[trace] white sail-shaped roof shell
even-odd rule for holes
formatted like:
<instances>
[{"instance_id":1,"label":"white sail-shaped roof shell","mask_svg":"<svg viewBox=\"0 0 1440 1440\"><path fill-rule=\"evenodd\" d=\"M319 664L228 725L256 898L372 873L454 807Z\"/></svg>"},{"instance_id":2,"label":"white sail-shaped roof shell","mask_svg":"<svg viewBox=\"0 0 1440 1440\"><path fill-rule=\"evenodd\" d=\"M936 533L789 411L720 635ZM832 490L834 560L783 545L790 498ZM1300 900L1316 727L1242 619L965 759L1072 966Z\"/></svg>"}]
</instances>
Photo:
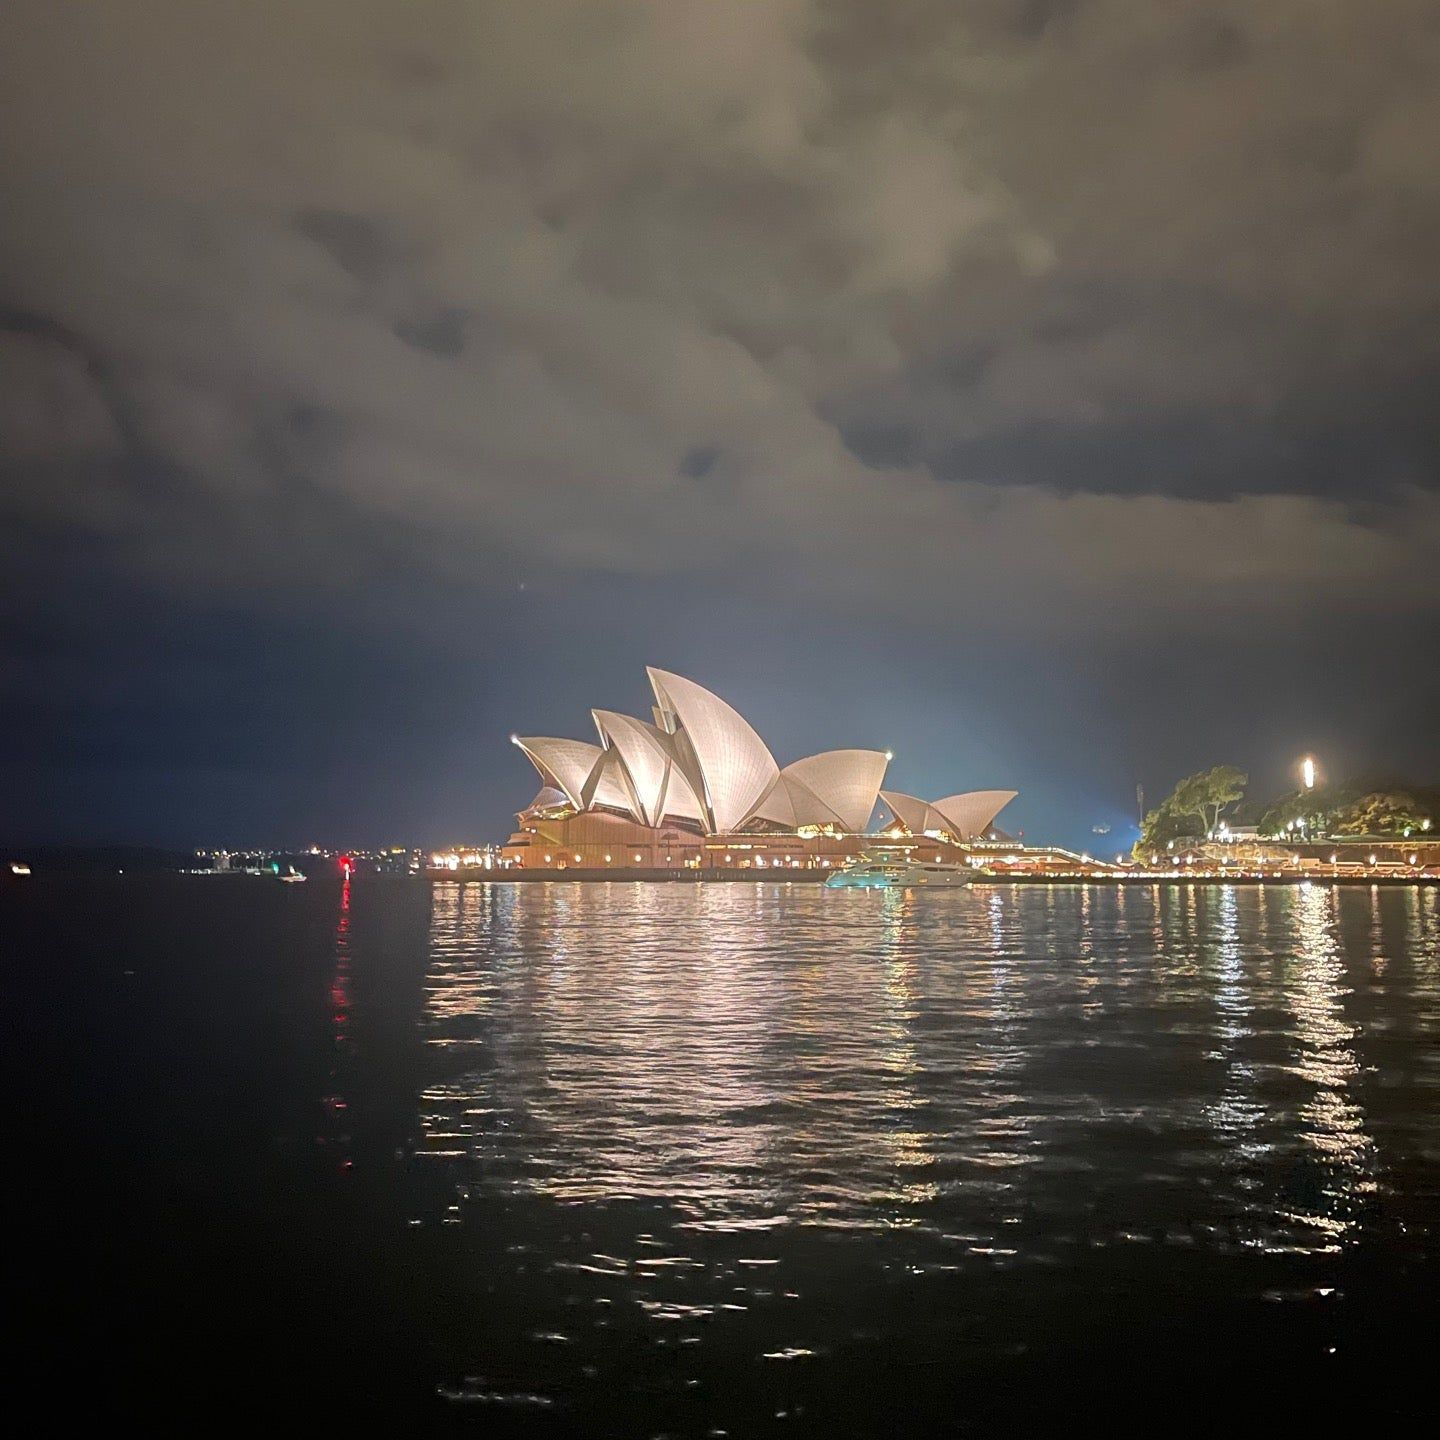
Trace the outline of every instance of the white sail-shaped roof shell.
<instances>
[{"instance_id":1,"label":"white sail-shaped roof shell","mask_svg":"<svg viewBox=\"0 0 1440 1440\"><path fill-rule=\"evenodd\" d=\"M621 768L617 773L626 785L634 815L644 824L657 826L666 818L704 823L703 806L676 758L674 737L645 721L617 712L597 710L591 712L608 751L615 755ZM610 803L600 798L597 790L597 803Z\"/></svg>"},{"instance_id":2,"label":"white sail-shaped roof shell","mask_svg":"<svg viewBox=\"0 0 1440 1440\"><path fill-rule=\"evenodd\" d=\"M647 669L660 711L675 738L675 754L705 808L706 827L719 833L736 829L749 817L776 781L780 770L767 747L748 722L724 701L691 680L653 668Z\"/></svg>"},{"instance_id":3,"label":"white sail-shaped roof shell","mask_svg":"<svg viewBox=\"0 0 1440 1440\"><path fill-rule=\"evenodd\" d=\"M944 830L959 840L982 837L998 814L1019 792L1011 790L994 790L957 794L931 803L901 792L880 791L880 796L910 833L918 835Z\"/></svg>"},{"instance_id":4,"label":"white sail-shaped roof shell","mask_svg":"<svg viewBox=\"0 0 1440 1440\"><path fill-rule=\"evenodd\" d=\"M889 808L910 834L919 835L950 828L947 820L927 802L907 793L881 790L878 795Z\"/></svg>"},{"instance_id":5,"label":"white sail-shaped roof shell","mask_svg":"<svg viewBox=\"0 0 1440 1440\"><path fill-rule=\"evenodd\" d=\"M618 754L627 774L642 823L656 826L662 817L668 778L673 765L667 739L658 728L634 717L610 711L594 710L592 714L603 741Z\"/></svg>"},{"instance_id":6,"label":"white sail-shaped roof shell","mask_svg":"<svg viewBox=\"0 0 1440 1440\"><path fill-rule=\"evenodd\" d=\"M952 834L961 839L982 837L999 813L1019 792L1011 790L991 790L959 794L934 801L932 807L943 815Z\"/></svg>"},{"instance_id":7,"label":"white sail-shaped roof shell","mask_svg":"<svg viewBox=\"0 0 1440 1440\"><path fill-rule=\"evenodd\" d=\"M545 785L559 791L578 810L586 810L598 805L618 809L636 818L636 806L631 796L627 777L616 753L584 741L552 737L515 737L514 743L523 750L539 772Z\"/></svg>"},{"instance_id":8,"label":"white sail-shaped roof shell","mask_svg":"<svg viewBox=\"0 0 1440 1440\"><path fill-rule=\"evenodd\" d=\"M585 790L590 777L603 754L599 746L582 741L550 737L514 737L514 742L534 764L545 784L560 790L578 811L586 808Z\"/></svg>"},{"instance_id":9,"label":"white sail-shaped roof shell","mask_svg":"<svg viewBox=\"0 0 1440 1440\"><path fill-rule=\"evenodd\" d=\"M667 820L689 821L712 833L737 830L754 821L785 827L831 826L853 835L865 831L879 797L912 834L947 833L960 840L981 836L1017 791L976 791L931 802L904 793L880 790L888 757L877 750L835 750L806 757L780 769L759 735L730 705L699 685L673 673L651 668L647 672L654 690L656 724L612 711L592 711L602 745L555 737L513 737L538 770L545 788L529 808L554 808L567 802L579 812L601 807L622 812L644 826L658 827Z\"/></svg>"},{"instance_id":10,"label":"white sail-shaped roof shell","mask_svg":"<svg viewBox=\"0 0 1440 1440\"><path fill-rule=\"evenodd\" d=\"M787 765L781 773L781 779L788 793L796 825L837 825L848 834L862 833L869 823L888 761L884 752L861 750L834 750L803 758Z\"/></svg>"},{"instance_id":11,"label":"white sail-shaped roof shell","mask_svg":"<svg viewBox=\"0 0 1440 1440\"><path fill-rule=\"evenodd\" d=\"M632 788L629 775L618 751L611 749L603 752L588 780L585 792L585 807L601 806L621 810L635 819L640 819L639 807Z\"/></svg>"},{"instance_id":12,"label":"white sail-shaped roof shell","mask_svg":"<svg viewBox=\"0 0 1440 1440\"><path fill-rule=\"evenodd\" d=\"M768 821L787 829L794 829L800 823L797 819L793 801L782 772L745 822L756 821Z\"/></svg>"},{"instance_id":13,"label":"white sail-shaped roof shell","mask_svg":"<svg viewBox=\"0 0 1440 1440\"><path fill-rule=\"evenodd\" d=\"M662 812L662 819L676 819L696 822L703 826L706 822L703 805L695 793L689 780L678 765L673 765L668 776Z\"/></svg>"},{"instance_id":14,"label":"white sail-shaped roof shell","mask_svg":"<svg viewBox=\"0 0 1440 1440\"><path fill-rule=\"evenodd\" d=\"M556 810L572 804L569 799L561 790L547 784L542 787L521 813L527 815L536 812Z\"/></svg>"}]
</instances>

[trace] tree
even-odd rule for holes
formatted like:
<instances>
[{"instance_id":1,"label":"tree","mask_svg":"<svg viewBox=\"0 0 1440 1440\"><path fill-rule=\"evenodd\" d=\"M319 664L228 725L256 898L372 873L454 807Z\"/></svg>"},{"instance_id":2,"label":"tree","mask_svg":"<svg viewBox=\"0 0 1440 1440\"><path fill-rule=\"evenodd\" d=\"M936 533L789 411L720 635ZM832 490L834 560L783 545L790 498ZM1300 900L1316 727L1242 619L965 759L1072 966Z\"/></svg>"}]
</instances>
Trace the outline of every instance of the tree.
<instances>
[{"instance_id":1,"label":"tree","mask_svg":"<svg viewBox=\"0 0 1440 1440\"><path fill-rule=\"evenodd\" d=\"M1313 837L1325 835L1332 829L1332 816L1341 802L1339 791L1333 787L1322 785L1312 790L1302 789L1287 793L1275 799L1259 816L1257 827L1261 835L1283 837L1298 825L1305 833Z\"/></svg>"},{"instance_id":2,"label":"tree","mask_svg":"<svg viewBox=\"0 0 1440 1440\"><path fill-rule=\"evenodd\" d=\"M1147 813L1142 821L1140 838L1134 847L1135 858L1143 860L1164 852L1174 840L1200 838L1201 832L1195 818L1176 811L1168 800Z\"/></svg>"},{"instance_id":3,"label":"tree","mask_svg":"<svg viewBox=\"0 0 1440 1440\"><path fill-rule=\"evenodd\" d=\"M1289 793L1275 799L1263 813L1258 824L1262 834L1283 835L1298 822L1303 822L1305 832L1312 836L1404 835L1407 831L1421 833L1434 825L1434 817L1440 813L1440 794L1427 788L1365 780Z\"/></svg>"},{"instance_id":4,"label":"tree","mask_svg":"<svg viewBox=\"0 0 1440 1440\"><path fill-rule=\"evenodd\" d=\"M1209 834L1218 826L1220 814L1226 806L1241 799L1249 777L1235 766L1222 765L1187 777L1178 784L1168 802L1179 814L1196 816L1200 821L1202 833Z\"/></svg>"},{"instance_id":5,"label":"tree","mask_svg":"<svg viewBox=\"0 0 1440 1440\"><path fill-rule=\"evenodd\" d=\"M1233 766L1218 766L1184 778L1160 805L1145 816L1136 850L1139 855L1157 853L1172 840L1184 838L1199 838L1213 832L1225 807L1243 797L1248 775Z\"/></svg>"},{"instance_id":6,"label":"tree","mask_svg":"<svg viewBox=\"0 0 1440 1440\"><path fill-rule=\"evenodd\" d=\"M1336 834L1374 835L1403 834L1422 829L1428 816L1412 795L1404 792L1372 792L1337 812L1333 821L1333 829Z\"/></svg>"}]
</instances>

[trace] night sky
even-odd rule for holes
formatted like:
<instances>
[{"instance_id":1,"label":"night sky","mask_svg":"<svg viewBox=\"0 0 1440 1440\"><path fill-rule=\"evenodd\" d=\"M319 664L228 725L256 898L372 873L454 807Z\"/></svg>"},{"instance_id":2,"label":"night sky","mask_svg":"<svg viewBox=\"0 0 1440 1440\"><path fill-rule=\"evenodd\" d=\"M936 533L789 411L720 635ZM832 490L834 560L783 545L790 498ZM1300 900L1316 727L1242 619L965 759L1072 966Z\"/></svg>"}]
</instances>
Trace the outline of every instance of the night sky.
<instances>
[{"instance_id":1,"label":"night sky","mask_svg":"<svg viewBox=\"0 0 1440 1440\"><path fill-rule=\"evenodd\" d=\"M1311 749L1329 772L1440 781L1440 10L1432 0L970 0L468 0L464 3L5 0L0 7L0 842L427 844L500 838L537 783L508 733L592 735L591 705L647 714L646 662L691 675L741 708L784 762L833 745L893 748L890 784L930 796L1003 785L1022 791L1005 821L1031 838L1084 841L1105 822L1122 842L1139 780L1155 800L1187 770L1233 761L1270 793Z\"/></svg>"}]
</instances>

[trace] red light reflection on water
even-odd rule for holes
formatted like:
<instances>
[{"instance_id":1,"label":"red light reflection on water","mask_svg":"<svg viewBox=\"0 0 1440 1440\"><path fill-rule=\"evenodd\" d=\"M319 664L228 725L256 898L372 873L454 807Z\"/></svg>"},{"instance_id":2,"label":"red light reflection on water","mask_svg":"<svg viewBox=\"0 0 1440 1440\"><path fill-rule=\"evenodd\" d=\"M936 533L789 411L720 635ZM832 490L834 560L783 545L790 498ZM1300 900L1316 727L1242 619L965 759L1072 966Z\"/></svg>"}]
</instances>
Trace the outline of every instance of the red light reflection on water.
<instances>
[{"instance_id":1,"label":"red light reflection on water","mask_svg":"<svg viewBox=\"0 0 1440 1440\"><path fill-rule=\"evenodd\" d=\"M337 1047L342 1046L348 1037L348 1024L350 1004L349 985L350 974L349 959L349 942L351 883L348 868L342 887L339 913L335 933L335 966L330 993L333 1012L332 1017L335 1027L335 1039Z\"/></svg>"},{"instance_id":2,"label":"red light reflection on water","mask_svg":"<svg viewBox=\"0 0 1440 1440\"><path fill-rule=\"evenodd\" d=\"M332 1023L332 1049L330 1071L330 1090L324 1099L325 1118L323 1133L316 1138L321 1145L343 1151L350 1139L343 1127L343 1117L348 1107L342 1089L342 1064L350 1049L351 980L350 943L351 872L347 857L342 857L344 876L334 937L334 968L329 994ZM351 1161L347 1153L338 1157L340 1171L350 1170Z\"/></svg>"}]
</instances>

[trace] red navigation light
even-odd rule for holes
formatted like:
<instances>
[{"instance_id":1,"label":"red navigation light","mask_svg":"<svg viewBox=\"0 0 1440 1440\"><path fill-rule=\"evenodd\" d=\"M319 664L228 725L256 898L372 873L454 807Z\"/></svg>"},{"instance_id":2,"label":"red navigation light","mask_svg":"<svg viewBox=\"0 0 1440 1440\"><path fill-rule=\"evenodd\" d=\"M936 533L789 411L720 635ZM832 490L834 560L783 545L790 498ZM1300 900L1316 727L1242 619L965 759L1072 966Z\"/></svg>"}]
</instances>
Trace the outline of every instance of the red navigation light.
<instances>
[{"instance_id":1,"label":"red navigation light","mask_svg":"<svg viewBox=\"0 0 1440 1440\"><path fill-rule=\"evenodd\" d=\"M353 861L351 856L347 854L339 856L339 864L341 871L348 876L353 871Z\"/></svg>"}]
</instances>

